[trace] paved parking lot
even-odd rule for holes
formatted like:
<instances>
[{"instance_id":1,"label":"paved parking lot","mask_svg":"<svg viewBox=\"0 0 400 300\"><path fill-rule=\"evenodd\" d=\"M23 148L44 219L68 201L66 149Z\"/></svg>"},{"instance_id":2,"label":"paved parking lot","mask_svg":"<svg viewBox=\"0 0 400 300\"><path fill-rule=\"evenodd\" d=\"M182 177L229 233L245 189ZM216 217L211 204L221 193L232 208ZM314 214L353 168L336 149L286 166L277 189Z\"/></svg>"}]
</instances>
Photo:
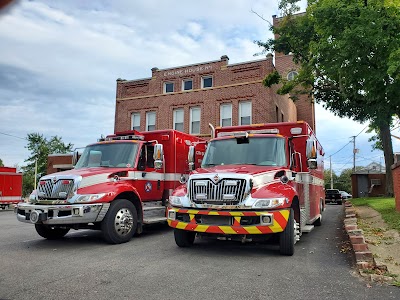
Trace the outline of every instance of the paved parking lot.
<instances>
[{"instance_id":1,"label":"paved parking lot","mask_svg":"<svg viewBox=\"0 0 400 300\"><path fill-rule=\"evenodd\" d=\"M113 298L126 299L321 299L400 299L400 288L373 284L371 286L356 274L351 253L341 253L341 247L346 240L342 227L343 207L336 205L329 205L324 213L323 225L303 236L297 245L294 257L280 256L277 245L230 242L226 241L198 240L192 248L185 249L176 247L172 230L165 226L154 226L146 229L142 236L133 238L129 243L118 245L104 244L99 231L71 231L63 240L51 241L40 238L36 233L33 225L18 222L11 210L0 212L0 251L3 255L0 265L0 299L109 299Z\"/></svg>"}]
</instances>

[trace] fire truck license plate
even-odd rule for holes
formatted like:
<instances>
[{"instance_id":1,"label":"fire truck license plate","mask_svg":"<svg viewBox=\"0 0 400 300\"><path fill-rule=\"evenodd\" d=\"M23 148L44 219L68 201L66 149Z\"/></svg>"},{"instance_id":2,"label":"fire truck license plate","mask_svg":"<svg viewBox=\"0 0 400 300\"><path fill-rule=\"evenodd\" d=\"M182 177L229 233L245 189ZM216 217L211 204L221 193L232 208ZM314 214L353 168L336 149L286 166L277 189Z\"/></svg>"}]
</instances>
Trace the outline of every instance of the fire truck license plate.
<instances>
[{"instance_id":1,"label":"fire truck license plate","mask_svg":"<svg viewBox=\"0 0 400 300\"><path fill-rule=\"evenodd\" d=\"M233 223L232 217L222 216L213 216L203 215L201 218L201 223L207 225L227 226L231 226Z\"/></svg>"}]
</instances>

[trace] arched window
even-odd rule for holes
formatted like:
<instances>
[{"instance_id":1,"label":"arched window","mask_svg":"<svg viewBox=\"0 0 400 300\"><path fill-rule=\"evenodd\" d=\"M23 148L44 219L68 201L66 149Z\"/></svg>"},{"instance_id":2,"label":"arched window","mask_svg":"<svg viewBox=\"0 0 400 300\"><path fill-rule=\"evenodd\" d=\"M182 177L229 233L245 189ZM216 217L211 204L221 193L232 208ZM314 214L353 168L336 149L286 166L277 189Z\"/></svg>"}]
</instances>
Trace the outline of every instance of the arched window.
<instances>
[{"instance_id":1,"label":"arched window","mask_svg":"<svg viewBox=\"0 0 400 300\"><path fill-rule=\"evenodd\" d=\"M290 71L287 76L287 79L290 81L294 79L298 74L298 72L296 71Z\"/></svg>"}]
</instances>

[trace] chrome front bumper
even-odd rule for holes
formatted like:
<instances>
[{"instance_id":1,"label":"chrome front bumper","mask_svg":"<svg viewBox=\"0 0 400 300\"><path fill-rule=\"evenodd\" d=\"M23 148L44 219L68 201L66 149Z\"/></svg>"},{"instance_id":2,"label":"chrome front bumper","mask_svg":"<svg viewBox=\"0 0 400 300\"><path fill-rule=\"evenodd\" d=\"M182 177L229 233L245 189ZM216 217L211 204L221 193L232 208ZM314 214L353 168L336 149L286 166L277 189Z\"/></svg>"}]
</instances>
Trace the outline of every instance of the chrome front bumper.
<instances>
[{"instance_id":1,"label":"chrome front bumper","mask_svg":"<svg viewBox=\"0 0 400 300\"><path fill-rule=\"evenodd\" d=\"M20 203L15 207L15 211L18 221L29 223L37 223L51 225L76 224L83 223L93 223L102 221L108 210L111 203L82 204L64 205L36 205L28 203ZM36 219L35 220L31 220L30 216L33 211Z\"/></svg>"}]
</instances>

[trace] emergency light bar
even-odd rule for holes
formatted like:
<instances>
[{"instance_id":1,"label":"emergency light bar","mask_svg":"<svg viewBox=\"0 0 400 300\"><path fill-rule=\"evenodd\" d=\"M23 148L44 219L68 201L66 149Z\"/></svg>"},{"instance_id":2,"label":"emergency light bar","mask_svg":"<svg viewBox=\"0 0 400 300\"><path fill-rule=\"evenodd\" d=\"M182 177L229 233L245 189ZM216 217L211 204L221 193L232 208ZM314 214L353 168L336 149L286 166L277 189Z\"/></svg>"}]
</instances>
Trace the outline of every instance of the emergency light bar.
<instances>
[{"instance_id":1,"label":"emergency light bar","mask_svg":"<svg viewBox=\"0 0 400 300\"><path fill-rule=\"evenodd\" d=\"M113 136L100 139L98 139L98 142L106 141L121 140L144 140L144 136L136 135L128 135L124 136Z\"/></svg>"},{"instance_id":2,"label":"emergency light bar","mask_svg":"<svg viewBox=\"0 0 400 300\"><path fill-rule=\"evenodd\" d=\"M247 134L279 134L279 129L275 128L271 128L273 129L267 129L251 130L247 131L231 132L219 132L216 137L233 136L237 137L244 136Z\"/></svg>"}]
</instances>

